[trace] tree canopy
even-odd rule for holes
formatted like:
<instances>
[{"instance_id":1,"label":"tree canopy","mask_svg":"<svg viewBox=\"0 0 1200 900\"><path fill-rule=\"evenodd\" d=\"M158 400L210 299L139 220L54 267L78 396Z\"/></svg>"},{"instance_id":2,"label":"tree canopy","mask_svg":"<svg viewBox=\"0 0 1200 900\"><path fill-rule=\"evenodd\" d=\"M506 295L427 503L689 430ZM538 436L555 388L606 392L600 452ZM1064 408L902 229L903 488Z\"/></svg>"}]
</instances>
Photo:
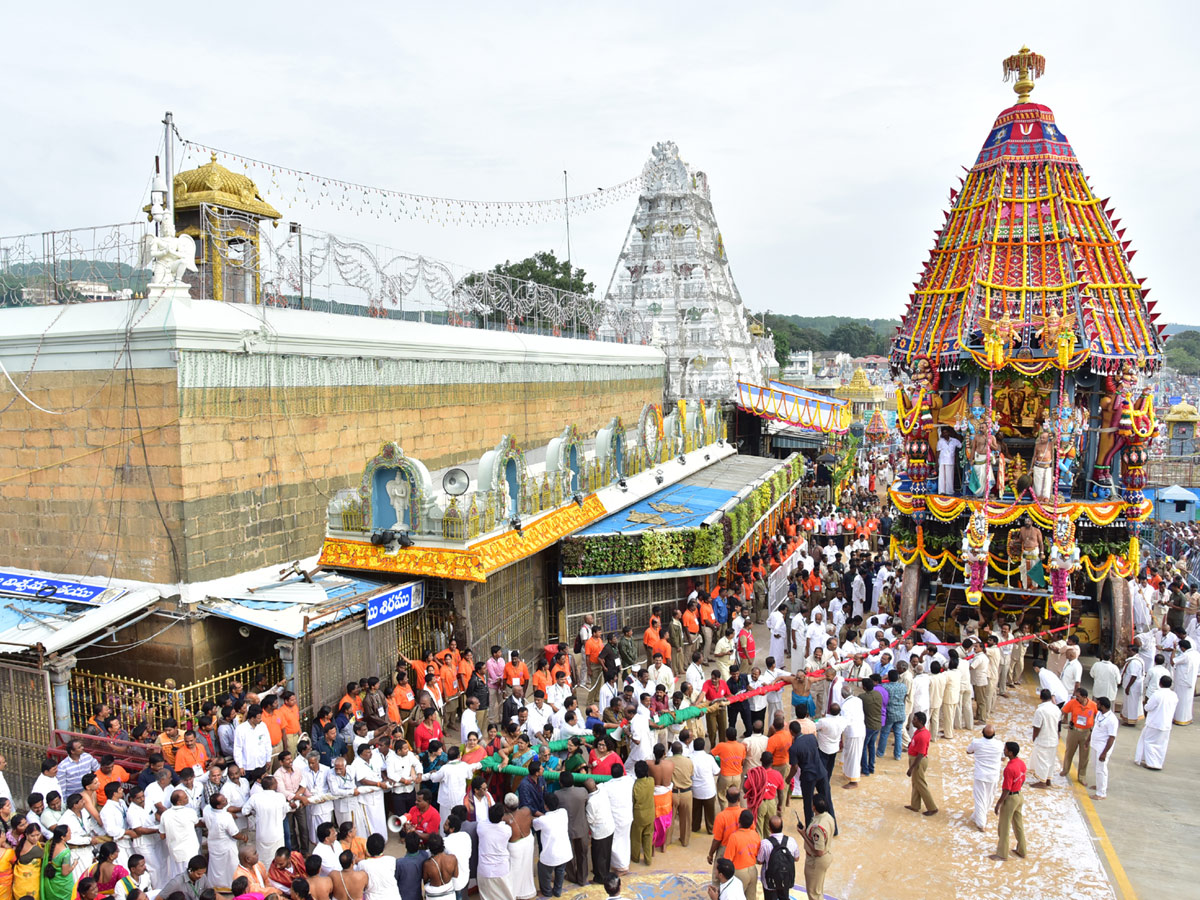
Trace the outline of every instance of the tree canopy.
<instances>
[{"instance_id":1,"label":"tree canopy","mask_svg":"<svg viewBox=\"0 0 1200 900\"><path fill-rule=\"evenodd\" d=\"M529 281L567 291L584 294L594 293L595 285L586 280L586 273L582 268L570 266L568 261L558 259L553 251L539 251L532 256L517 262L506 261L493 267L492 272L524 281Z\"/></svg>"},{"instance_id":2,"label":"tree canopy","mask_svg":"<svg viewBox=\"0 0 1200 900\"><path fill-rule=\"evenodd\" d=\"M1167 365L1176 370L1181 374L1191 376L1200 375L1200 331L1190 330L1177 333L1170 338L1166 345L1166 357Z\"/></svg>"}]
</instances>

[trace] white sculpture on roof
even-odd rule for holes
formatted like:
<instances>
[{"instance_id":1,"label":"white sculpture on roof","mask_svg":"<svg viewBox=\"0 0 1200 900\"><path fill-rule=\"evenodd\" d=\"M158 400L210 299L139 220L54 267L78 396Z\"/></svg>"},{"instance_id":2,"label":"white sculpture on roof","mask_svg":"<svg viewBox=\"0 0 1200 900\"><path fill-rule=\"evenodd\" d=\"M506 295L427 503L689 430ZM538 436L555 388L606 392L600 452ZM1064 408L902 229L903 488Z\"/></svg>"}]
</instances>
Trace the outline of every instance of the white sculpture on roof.
<instances>
[{"instance_id":1,"label":"white sculpture on roof","mask_svg":"<svg viewBox=\"0 0 1200 900\"><path fill-rule=\"evenodd\" d=\"M738 379L763 384L774 352L769 339L756 338L747 327L745 309L732 275L721 234L713 214L706 174L686 165L673 141L656 143L643 170L644 186L606 295L606 301L616 307L631 308L650 320L651 342L666 352L669 377L668 397L734 398Z\"/></svg>"}]
</instances>

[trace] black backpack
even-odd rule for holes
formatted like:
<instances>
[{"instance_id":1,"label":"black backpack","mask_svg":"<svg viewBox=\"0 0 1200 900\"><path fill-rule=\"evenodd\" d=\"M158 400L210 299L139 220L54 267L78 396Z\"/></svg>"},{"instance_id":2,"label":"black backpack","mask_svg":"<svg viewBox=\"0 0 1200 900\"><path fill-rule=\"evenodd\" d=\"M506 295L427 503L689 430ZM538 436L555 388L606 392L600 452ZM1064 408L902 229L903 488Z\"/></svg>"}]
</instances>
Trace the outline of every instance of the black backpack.
<instances>
[{"instance_id":1,"label":"black backpack","mask_svg":"<svg viewBox=\"0 0 1200 900\"><path fill-rule=\"evenodd\" d=\"M785 839L780 836L770 835L767 839L773 849L767 861L764 877L764 886L769 890L777 892L790 892L795 885L795 860L789 849Z\"/></svg>"}]
</instances>

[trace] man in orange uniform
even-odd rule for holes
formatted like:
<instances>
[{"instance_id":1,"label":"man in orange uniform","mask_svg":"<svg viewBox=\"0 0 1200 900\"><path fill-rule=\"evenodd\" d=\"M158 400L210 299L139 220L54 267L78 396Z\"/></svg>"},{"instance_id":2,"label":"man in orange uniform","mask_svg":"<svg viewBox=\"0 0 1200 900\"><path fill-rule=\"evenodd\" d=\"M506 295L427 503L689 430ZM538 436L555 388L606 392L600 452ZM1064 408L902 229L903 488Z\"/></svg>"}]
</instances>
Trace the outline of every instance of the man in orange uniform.
<instances>
[{"instance_id":1,"label":"man in orange uniform","mask_svg":"<svg viewBox=\"0 0 1200 900\"><path fill-rule=\"evenodd\" d=\"M415 724L413 720L413 711L416 704L416 696L410 684L406 673L401 672L397 676L397 682L393 690L390 700L390 704L394 704L397 716L392 720L396 725L401 725L410 744L412 743Z\"/></svg>"},{"instance_id":2,"label":"man in orange uniform","mask_svg":"<svg viewBox=\"0 0 1200 900\"><path fill-rule=\"evenodd\" d=\"M584 654L587 661L587 670L586 677L589 684L598 680L602 666L600 660L600 654L604 647L605 640L600 629L593 628L590 636L584 645Z\"/></svg>"},{"instance_id":3,"label":"man in orange uniform","mask_svg":"<svg viewBox=\"0 0 1200 900\"><path fill-rule=\"evenodd\" d=\"M114 782L128 783L130 775L121 765L115 763L113 755L105 753L100 760L100 767L96 773L98 798L101 808L107 801L104 789L107 784Z\"/></svg>"},{"instance_id":4,"label":"man in orange uniform","mask_svg":"<svg viewBox=\"0 0 1200 900\"><path fill-rule=\"evenodd\" d=\"M685 633L684 658L685 663L691 659L691 654L697 650L702 650L701 641L701 628L699 607L695 600L689 600L686 608L682 615L682 620Z\"/></svg>"},{"instance_id":5,"label":"man in orange uniform","mask_svg":"<svg viewBox=\"0 0 1200 900\"><path fill-rule=\"evenodd\" d=\"M503 678L504 682L504 687L510 690L516 686L527 688L531 681L531 677L528 668L520 656L519 650L512 650L510 656L510 660L505 665Z\"/></svg>"},{"instance_id":6,"label":"man in orange uniform","mask_svg":"<svg viewBox=\"0 0 1200 900\"><path fill-rule=\"evenodd\" d=\"M186 768L191 768L195 774L203 774L207 769L208 755L206 750L202 744L198 743L195 731L189 728L184 734L184 744L176 750L174 770L178 772Z\"/></svg>"},{"instance_id":7,"label":"man in orange uniform","mask_svg":"<svg viewBox=\"0 0 1200 900\"><path fill-rule=\"evenodd\" d=\"M732 726L726 729L724 741L713 747L711 754L719 759L720 770L717 782L717 797L718 809L723 809L726 793L731 788L740 788L743 767L747 750L745 745L737 740L736 728Z\"/></svg>"},{"instance_id":8,"label":"man in orange uniform","mask_svg":"<svg viewBox=\"0 0 1200 900\"><path fill-rule=\"evenodd\" d=\"M362 704L360 688L357 682L352 682L347 684L346 692L338 703L338 709L340 709L342 704L350 703L353 711L356 717L360 717L362 710Z\"/></svg>"},{"instance_id":9,"label":"man in orange uniform","mask_svg":"<svg viewBox=\"0 0 1200 900\"><path fill-rule=\"evenodd\" d=\"M731 788L726 792L718 795L718 802L724 805L713 821L712 840L707 858L709 864L714 866L714 882L716 879L715 860L719 851L726 846L729 838L738 828L738 822L740 814L747 811L741 804L741 791L736 788Z\"/></svg>"},{"instance_id":10,"label":"man in orange uniform","mask_svg":"<svg viewBox=\"0 0 1200 900\"><path fill-rule=\"evenodd\" d=\"M646 657L646 666L652 664L653 659L653 655L661 639L660 629L661 623L659 618L656 614L652 614L648 626L644 632L643 641Z\"/></svg>"},{"instance_id":11,"label":"man in orange uniform","mask_svg":"<svg viewBox=\"0 0 1200 900\"><path fill-rule=\"evenodd\" d=\"M1086 771L1088 766L1091 734L1098 711L1097 703L1089 698L1087 689L1077 685L1073 696L1062 708L1063 719L1068 725L1061 775L1068 779L1072 762L1077 750L1079 755L1077 776L1080 784L1086 784Z\"/></svg>"},{"instance_id":12,"label":"man in orange uniform","mask_svg":"<svg viewBox=\"0 0 1200 900\"><path fill-rule=\"evenodd\" d=\"M757 892L758 869L756 863L761 843L761 837L755 825L755 812L749 809L742 809L739 814L737 828L727 838L724 845L724 858L733 863L735 878L741 882L747 900L756 900Z\"/></svg>"},{"instance_id":13,"label":"man in orange uniform","mask_svg":"<svg viewBox=\"0 0 1200 900\"><path fill-rule=\"evenodd\" d=\"M285 689L280 695L281 703L277 710L279 720L282 726L284 739L284 749L295 755L301 732L298 701L295 692Z\"/></svg>"}]
</instances>

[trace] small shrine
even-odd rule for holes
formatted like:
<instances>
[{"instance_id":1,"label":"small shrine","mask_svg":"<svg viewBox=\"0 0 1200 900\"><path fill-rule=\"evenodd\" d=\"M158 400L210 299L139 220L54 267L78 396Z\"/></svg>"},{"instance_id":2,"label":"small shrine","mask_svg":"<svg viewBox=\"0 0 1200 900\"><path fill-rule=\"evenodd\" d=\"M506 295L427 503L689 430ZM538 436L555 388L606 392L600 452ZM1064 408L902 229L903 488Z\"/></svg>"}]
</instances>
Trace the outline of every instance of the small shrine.
<instances>
[{"instance_id":1,"label":"small shrine","mask_svg":"<svg viewBox=\"0 0 1200 900\"><path fill-rule=\"evenodd\" d=\"M1185 400L1181 400L1170 408L1163 418L1166 427L1167 455L1172 456L1193 455L1196 451L1197 432L1200 427L1200 409Z\"/></svg>"},{"instance_id":2,"label":"small shrine","mask_svg":"<svg viewBox=\"0 0 1200 900\"><path fill-rule=\"evenodd\" d=\"M1025 47L1002 62L1006 80L1014 80L1018 103L1000 112L966 176L954 190L930 255L921 270L891 349L890 366L898 382L898 420L907 462L890 495L899 514L892 548L907 566L903 591L907 619L913 616L919 598L944 593L948 611L961 599L991 615L1061 616L1094 625L1093 641L1118 645L1129 615L1125 580L1138 570L1138 525L1151 511L1144 496L1146 448L1157 427L1148 379L1161 365L1163 340L1147 289L1130 268L1134 253L1109 200L1095 194L1051 108L1029 100L1035 82L1045 71L1045 58Z\"/></svg>"},{"instance_id":3,"label":"small shrine","mask_svg":"<svg viewBox=\"0 0 1200 900\"><path fill-rule=\"evenodd\" d=\"M860 367L855 369L848 383L835 388L833 392L834 396L850 403L853 421L866 423L871 417L874 411L883 409L886 391L883 386L872 384L864 369Z\"/></svg>"}]
</instances>

